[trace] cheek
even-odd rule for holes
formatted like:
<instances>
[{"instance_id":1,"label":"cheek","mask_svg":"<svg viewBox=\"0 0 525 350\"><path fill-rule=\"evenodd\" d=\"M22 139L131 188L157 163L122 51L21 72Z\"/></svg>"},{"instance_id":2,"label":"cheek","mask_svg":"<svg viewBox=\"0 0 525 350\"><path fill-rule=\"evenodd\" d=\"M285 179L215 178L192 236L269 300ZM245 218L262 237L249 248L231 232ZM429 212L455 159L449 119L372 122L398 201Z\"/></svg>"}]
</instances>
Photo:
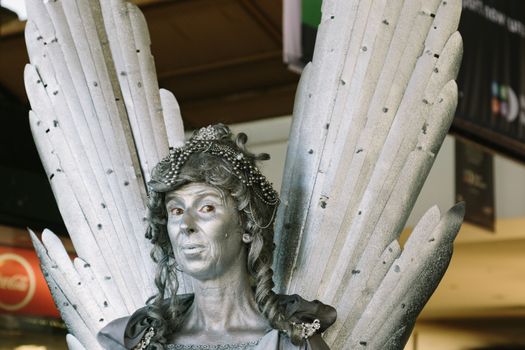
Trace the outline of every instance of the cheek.
<instances>
[{"instance_id":1,"label":"cheek","mask_svg":"<svg viewBox=\"0 0 525 350\"><path fill-rule=\"evenodd\" d=\"M176 243L176 238L178 235L179 230L178 229L178 225L174 222L172 222L168 221L167 226L167 231L169 239L173 247L175 247Z\"/></svg>"},{"instance_id":2,"label":"cheek","mask_svg":"<svg viewBox=\"0 0 525 350\"><path fill-rule=\"evenodd\" d=\"M234 254L238 253L237 247L240 243L242 237L239 232L239 228L238 225L233 225L230 223L224 223L217 225L212 224L203 229L203 232L213 233L211 234L204 235L208 241L213 255L218 257L234 253Z\"/></svg>"},{"instance_id":3,"label":"cheek","mask_svg":"<svg viewBox=\"0 0 525 350\"><path fill-rule=\"evenodd\" d=\"M234 255L239 254L243 245L242 238L242 231L241 226L235 223L231 223L223 227L223 231L225 235L223 235L220 243L223 250L228 251L230 255ZM227 238L226 236L227 232Z\"/></svg>"}]
</instances>

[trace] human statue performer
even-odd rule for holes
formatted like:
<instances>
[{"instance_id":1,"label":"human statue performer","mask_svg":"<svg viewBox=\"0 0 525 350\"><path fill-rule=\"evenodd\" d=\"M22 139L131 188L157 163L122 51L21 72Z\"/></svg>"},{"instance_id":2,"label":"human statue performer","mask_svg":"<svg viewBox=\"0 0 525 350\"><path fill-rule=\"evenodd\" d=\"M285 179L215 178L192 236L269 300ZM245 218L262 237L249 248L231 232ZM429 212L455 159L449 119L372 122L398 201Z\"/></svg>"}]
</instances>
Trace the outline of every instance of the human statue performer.
<instances>
[{"instance_id":1,"label":"human statue performer","mask_svg":"<svg viewBox=\"0 0 525 350\"><path fill-rule=\"evenodd\" d=\"M318 301L309 302L296 295L278 295L273 292L272 261L274 250L274 218L279 201L277 193L258 169L254 162L270 158L267 154L253 155L244 148L247 138L242 132L234 139L228 127L220 124L200 129L183 147L175 149L155 167L149 183L148 222L147 236L154 245L152 256L157 266L155 281L158 291L147 307L140 309L131 316L116 320L104 328L99 335L99 340L107 349L161 349L165 347L171 349L329 349L319 335L334 322L336 317L335 309ZM177 295L178 283L176 270L191 276L194 295Z\"/></svg>"},{"instance_id":2,"label":"human statue performer","mask_svg":"<svg viewBox=\"0 0 525 350\"><path fill-rule=\"evenodd\" d=\"M133 349L402 350L420 312L438 285L450 262L455 238L463 221L464 205L460 203L443 212L435 206L425 212L402 247L398 240L454 117L458 95L455 81L462 56L462 38L457 31L462 0L324 0L313 59L305 66L297 89L282 185L279 197L255 164L267 156L248 153L244 133L234 137L226 126L220 124L199 129L186 141L180 107L170 91L159 89L146 21L138 7L123 0L26 0L28 18L25 33L30 62L23 73L30 105L29 122L37 149L77 255L73 262L57 236L49 230L31 236L47 282L69 332L66 338L70 350Z\"/></svg>"}]
</instances>

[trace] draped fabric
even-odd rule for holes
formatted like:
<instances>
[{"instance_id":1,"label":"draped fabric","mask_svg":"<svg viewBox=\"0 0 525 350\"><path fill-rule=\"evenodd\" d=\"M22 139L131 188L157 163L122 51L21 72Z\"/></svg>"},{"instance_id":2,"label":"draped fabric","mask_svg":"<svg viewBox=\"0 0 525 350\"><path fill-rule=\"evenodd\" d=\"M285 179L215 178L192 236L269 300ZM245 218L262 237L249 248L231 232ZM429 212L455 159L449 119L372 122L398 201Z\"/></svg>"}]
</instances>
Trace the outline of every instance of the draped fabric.
<instances>
[{"instance_id":1,"label":"draped fabric","mask_svg":"<svg viewBox=\"0 0 525 350\"><path fill-rule=\"evenodd\" d=\"M246 343L242 344L226 344L226 349L281 350L325 350L329 349L325 342L321 338L320 334L336 321L336 310L332 307L316 300L312 301L307 301L297 295L279 295L279 304L282 308L285 316L290 322L301 323L311 323L316 319L320 321L321 327L319 333L310 338L301 346L293 345L288 338L277 330L269 330L267 334L249 347ZM138 345L152 325L152 319L147 316L148 306L145 306L130 316L119 318L111 322L97 334L97 339L102 346L107 349L123 350L132 349ZM186 311L193 302L193 294L182 295L180 301ZM179 349L174 345L168 345L168 349ZM198 345L192 346L186 349L198 349Z\"/></svg>"}]
</instances>

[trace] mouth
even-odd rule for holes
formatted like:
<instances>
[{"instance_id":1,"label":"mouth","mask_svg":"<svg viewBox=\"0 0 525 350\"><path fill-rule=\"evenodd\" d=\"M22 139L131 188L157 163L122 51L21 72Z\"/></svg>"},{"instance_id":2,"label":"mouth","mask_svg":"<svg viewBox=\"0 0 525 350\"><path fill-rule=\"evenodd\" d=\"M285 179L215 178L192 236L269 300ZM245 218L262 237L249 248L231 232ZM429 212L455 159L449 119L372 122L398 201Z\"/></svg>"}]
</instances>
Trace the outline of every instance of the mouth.
<instances>
[{"instance_id":1,"label":"mouth","mask_svg":"<svg viewBox=\"0 0 525 350\"><path fill-rule=\"evenodd\" d=\"M206 249L206 246L202 244L194 243L187 243L182 245L181 244L180 250L186 255L193 255L198 254L202 252Z\"/></svg>"}]
</instances>

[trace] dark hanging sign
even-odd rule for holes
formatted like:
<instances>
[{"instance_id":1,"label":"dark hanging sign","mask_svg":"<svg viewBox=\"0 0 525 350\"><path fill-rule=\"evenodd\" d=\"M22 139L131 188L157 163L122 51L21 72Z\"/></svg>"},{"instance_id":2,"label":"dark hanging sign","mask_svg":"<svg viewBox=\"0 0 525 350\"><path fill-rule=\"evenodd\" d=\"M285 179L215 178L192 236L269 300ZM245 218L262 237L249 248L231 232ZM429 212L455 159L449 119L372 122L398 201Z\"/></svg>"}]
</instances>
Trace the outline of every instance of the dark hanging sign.
<instances>
[{"instance_id":1,"label":"dark hanging sign","mask_svg":"<svg viewBox=\"0 0 525 350\"><path fill-rule=\"evenodd\" d=\"M525 162L525 0L463 0L463 11L459 27L464 43L464 56L458 79L460 93L458 107L453 127L453 132Z\"/></svg>"},{"instance_id":2,"label":"dark hanging sign","mask_svg":"<svg viewBox=\"0 0 525 350\"><path fill-rule=\"evenodd\" d=\"M462 201L466 202L465 222L466 221L494 232L495 214L494 195L493 160L492 155L473 143L468 143L457 139L455 145L455 167L456 179L455 183L456 193L456 201Z\"/></svg>"}]
</instances>

